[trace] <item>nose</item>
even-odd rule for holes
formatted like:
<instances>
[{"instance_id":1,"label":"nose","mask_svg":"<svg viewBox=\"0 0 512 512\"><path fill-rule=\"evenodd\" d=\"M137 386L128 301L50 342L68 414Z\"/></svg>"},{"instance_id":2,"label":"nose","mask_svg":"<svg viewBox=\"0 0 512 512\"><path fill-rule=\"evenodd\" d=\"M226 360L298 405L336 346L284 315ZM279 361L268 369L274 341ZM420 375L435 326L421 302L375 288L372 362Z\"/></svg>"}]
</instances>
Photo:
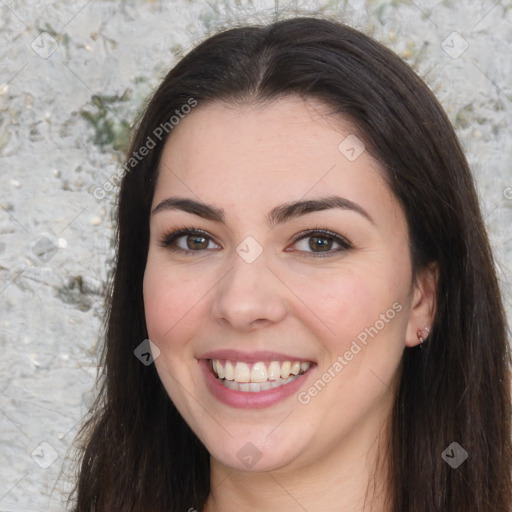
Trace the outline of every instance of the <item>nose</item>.
<instances>
[{"instance_id":1,"label":"nose","mask_svg":"<svg viewBox=\"0 0 512 512\"><path fill-rule=\"evenodd\" d=\"M260 327L271 325L282 321L287 314L286 287L270 269L267 264L264 252L260 257L251 263L246 262L238 254L234 255L232 268L218 284L212 304L212 312L215 319L225 327L229 326L234 329L241 331L249 332Z\"/></svg>"}]
</instances>

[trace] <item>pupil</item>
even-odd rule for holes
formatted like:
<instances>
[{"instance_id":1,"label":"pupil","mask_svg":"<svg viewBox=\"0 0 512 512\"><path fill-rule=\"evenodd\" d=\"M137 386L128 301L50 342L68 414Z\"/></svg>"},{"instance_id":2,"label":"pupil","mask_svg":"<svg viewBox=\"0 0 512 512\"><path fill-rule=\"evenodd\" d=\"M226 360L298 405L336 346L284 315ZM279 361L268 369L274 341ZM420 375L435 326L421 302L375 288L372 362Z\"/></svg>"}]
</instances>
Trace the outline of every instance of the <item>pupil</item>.
<instances>
[{"instance_id":1,"label":"pupil","mask_svg":"<svg viewBox=\"0 0 512 512\"><path fill-rule=\"evenodd\" d=\"M331 248L332 242L332 240L329 240L325 238L319 237L312 237L311 236L309 245L311 249L316 250L314 249L318 249L321 251L327 251Z\"/></svg>"}]
</instances>

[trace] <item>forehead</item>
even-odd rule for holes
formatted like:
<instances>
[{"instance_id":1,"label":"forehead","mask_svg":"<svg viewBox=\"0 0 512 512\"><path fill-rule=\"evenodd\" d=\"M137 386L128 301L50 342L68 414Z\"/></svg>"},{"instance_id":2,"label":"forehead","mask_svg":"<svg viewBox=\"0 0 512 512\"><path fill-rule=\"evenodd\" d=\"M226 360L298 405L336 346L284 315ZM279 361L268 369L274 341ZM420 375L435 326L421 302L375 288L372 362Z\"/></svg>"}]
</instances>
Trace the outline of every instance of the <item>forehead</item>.
<instances>
[{"instance_id":1,"label":"forehead","mask_svg":"<svg viewBox=\"0 0 512 512\"><path fill-rule=\"evenodd\" d=\"M365 150L357 156L364 147L352 125L338 116L329 115L329 108L315 100L303 100L297 97L289 97L264 104L229 105L218 102L198 106L175 127L167 141L162 155L154 198L154 204L172 194L205 200L232 211L233 215L249 215L253 212L267 212L278 203L334 194L365 205L365 209L375 212L375 218L381 215L400 216L399 206L385 183L382 166Z\"/></svg>"}]
</instances>

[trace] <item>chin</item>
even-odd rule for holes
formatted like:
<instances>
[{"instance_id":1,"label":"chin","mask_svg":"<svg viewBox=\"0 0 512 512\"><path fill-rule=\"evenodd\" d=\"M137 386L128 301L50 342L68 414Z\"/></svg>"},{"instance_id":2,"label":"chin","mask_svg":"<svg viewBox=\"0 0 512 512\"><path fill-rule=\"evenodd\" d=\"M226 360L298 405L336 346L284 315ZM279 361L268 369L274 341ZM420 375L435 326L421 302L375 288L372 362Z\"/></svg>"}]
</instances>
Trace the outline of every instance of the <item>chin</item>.
<instances>
[{"instance_id":1,"label":"chin","mask_svg":"<svg viewBox=\"0 0 512 512\"><path fill-rule=\"evenodd\" d=\"M205 443L205 444L212 457L224 465L234 470L257 473L261 472L276 471L288 466L298 459L307 446L306 442L300 443L298 439L284 431L279 433L273 431L275 427L266 427L259 430L259 433L241 435L230 437L226 435L227 439L223 439L220 443L218 439ZM267 432L271 432L270 437Z\"/></svg>"}]
</instances>

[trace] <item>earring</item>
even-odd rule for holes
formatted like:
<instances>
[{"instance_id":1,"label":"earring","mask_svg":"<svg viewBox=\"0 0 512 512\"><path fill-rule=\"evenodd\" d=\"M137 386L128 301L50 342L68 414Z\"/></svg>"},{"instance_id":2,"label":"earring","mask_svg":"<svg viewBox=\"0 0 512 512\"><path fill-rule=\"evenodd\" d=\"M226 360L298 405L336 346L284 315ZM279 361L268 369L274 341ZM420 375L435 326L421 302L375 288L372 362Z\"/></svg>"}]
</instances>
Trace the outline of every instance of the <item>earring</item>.
<instances>
[{"instance_id":1,"label":"earring","mask_svg":"<svg viewBox=\"0 0 512 512\"><path fill-rule=\"evenodd\" d=\"M425 339L427 339L430 332L430 328L429 327L425 327L422 329L418 329L417 334L418 339L420 343L420 347L421 349L421 345Z\"/></svg>"}]
</instances>

